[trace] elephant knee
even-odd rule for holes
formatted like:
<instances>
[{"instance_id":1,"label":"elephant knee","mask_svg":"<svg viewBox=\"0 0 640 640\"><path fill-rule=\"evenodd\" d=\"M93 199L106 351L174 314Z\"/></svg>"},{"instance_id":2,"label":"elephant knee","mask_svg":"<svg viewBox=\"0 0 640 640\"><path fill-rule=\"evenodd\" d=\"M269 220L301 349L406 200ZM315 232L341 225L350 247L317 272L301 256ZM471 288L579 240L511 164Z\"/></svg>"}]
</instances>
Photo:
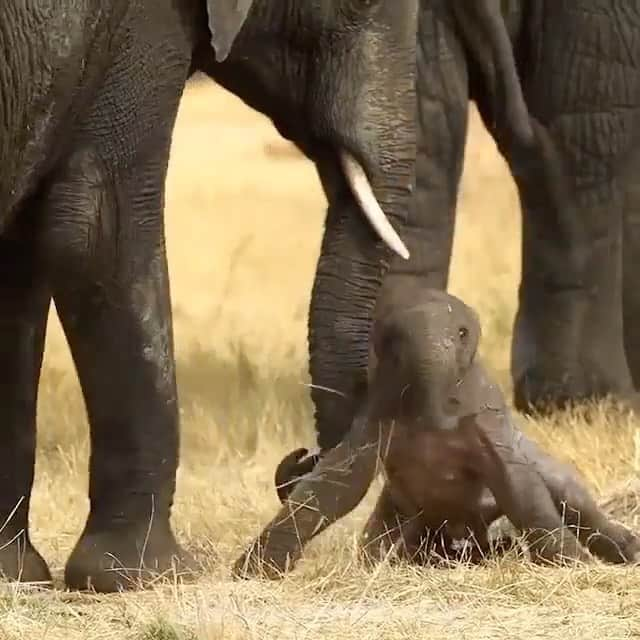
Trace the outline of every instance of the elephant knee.
<instances>
[{"instance_id":1,"label":"elephant knee","mask_svg":"<svg viewBox=\"0 0 640 640\"><path fill-rule=\"evenodd\" d=\"M84 277L96 273L98 266L105 258L105 248L111 235L109 215L109 191L106 187L106 175L97 157L88 151L74 155L61 171L56 174L45 192L39 238L40 252L54 279Z\"/></svg>"}]
</instances>

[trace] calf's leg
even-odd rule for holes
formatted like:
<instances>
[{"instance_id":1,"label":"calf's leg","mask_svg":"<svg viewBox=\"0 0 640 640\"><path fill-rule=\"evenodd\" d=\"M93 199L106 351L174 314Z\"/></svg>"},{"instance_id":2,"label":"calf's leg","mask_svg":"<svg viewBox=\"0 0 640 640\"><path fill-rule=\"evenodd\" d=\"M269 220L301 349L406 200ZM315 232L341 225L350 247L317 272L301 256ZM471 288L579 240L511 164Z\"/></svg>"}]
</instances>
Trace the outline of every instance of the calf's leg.
<instances>
[{"instance_id":1,"label":"calf's leg","mask_svg":"<svg viewBox=\"0 0 640 640\"><path fill-rule=\"evenodd\" d=\"M409 559L420 546L424 529L423 519L419 514L410 518L401 513L394 502L390 488L385 484L375 506L374 510L367 521L360 538L360 547L366 559L371 562L379 562L385 559L395 545L399 557Z\"/></svg>"},{"instance_id":2,"label":"calf's leg","mask_svg":"<svg viewBox=\"0 0 640 640\"><path fill-rule=\"evenodd\" d=\"M633 563L640 562L640 539L631 531L622 525L611 520L599 507L585 486L579 479L574 471L568 465L562 464L540 451L537 466L563 519L570 527L574 528L579 539L595 556L612 563Z\"/></svg>"},{"instance_id":3,"label":"calf's leg","mask_svg":"<svg viewBox=\"0 0 640 640\"><path fill-rule=\"evenodd\" d=\"M567 559L585 559L589 556L581 547L578 539L562 520L545 482L534 464L529 461L520 449L519 432L514 432L506 425L509 418L504 412L488 410L472 418L464 418L463 422L470 419L477 421L479 435L486 455L485 478L490 489L504 513L518 530L525 533L534 560L546 560L561 562Z\"/></svg>"},{"instance_id":4,"label":"calf's leg","mask_svg":"<svg viewBox=\"0 0 640 640\"><path fill-rule=\"evenodd\" d=\"M234 575L241 577L253 577L261 575L274 579L281 577L283 573L294 566L307 543L333 523L354 509L365 495L376 473L380 449L385 449L389 431L384 426L380 432L377 424L369 424L366 418L359 416L344 440L336 447L328 451L320 460L312 472L300 479L277 514L266 526L260 535L238 559L233 568Z\"/></svg>"}]
</instances>

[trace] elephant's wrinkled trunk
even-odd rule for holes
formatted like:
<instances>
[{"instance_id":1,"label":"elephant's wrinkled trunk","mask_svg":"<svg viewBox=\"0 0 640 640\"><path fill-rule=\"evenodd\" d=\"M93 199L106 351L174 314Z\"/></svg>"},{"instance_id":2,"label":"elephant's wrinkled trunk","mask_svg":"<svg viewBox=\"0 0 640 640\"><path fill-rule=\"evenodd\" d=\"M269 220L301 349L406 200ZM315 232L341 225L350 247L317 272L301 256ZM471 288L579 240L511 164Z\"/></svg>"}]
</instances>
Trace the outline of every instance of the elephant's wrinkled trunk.
<instances>
[{"instance_id":1,"label":"elephant's wrinkled trunk","mask_svg":"<svg viewBox=\"0 0 640 640\"><path fill-rule=\"evenodd\" d=\"M450 354L445 353L442 359L434 360L431 354L420 361L414 389L409 392L410 397L407 408L408 412L407 418L413 421L423 428L431 430L451 430L457 427L458 421L456 416L447 412L448 405L447 401L455 384L455 363L450 361Z\"/></svg>"},{"instance_id":2,"label":"elephant's wrinkled trunk","mask_svg":"<svg viewBox=\"0 0 640 640\"><path fill-rule=\"evenodd\" d=\"M391 256L389 245L400 255L408 255L402 239L413 187L416 152L416 105L415 89L416 69L417 3L413 0L396 0L378 4L366 31L351 34L344 58L337 63L331 59L331 47L317 55L327 56L326 65L316 66L320 71L307 86L305 102L313 127L310 135L322 144L313 145L312 152L329 204L322 247L313 288L309 320L310 369L319 445L323 451L338 444L350 427L366 390L368 350L374 308Z\"/></svg>"},{"instance_id":3,"label":"elephant's wrinkled trunk","mask_svg":"<svg viewBox=\"0 0 640 640\"><path fill-rule=\"evenodd\" d=\"M392 427L387 421L379 421L369 413L363 412L355 418L343 441L321 458L313 470L298 481L287 500L282 501L294 507L288 517L297 522L295 529L302 544L314 537L329 525L348 514L361 502L375 477L381 455L387 449ZM300 508L303 504L308 508Z\"/></svg>"},{"instance_id":4,"label":"elephant's wrinkled trunk","mask_svg":"<svg viewBox=\"0 0 640 640\"><path fill-rule=\"evenodd\" d=\"M380 241L376 242L371 229L363 223L360 208L349 189L344 178L335 174L335 164L319 164L319 171L330 201L323 241L313 288L309 320L310 371L313 385L311 391L314 404L319 447L323 450L336 446L349 428L366 391L368 355L373 313L384 275L388 268L390 252ZM409 201L413 164L413 160L405 162L386 175L387 185L378 180L373 183L378 202L397 229L401 229ZM407 127L412 131L413 123Z\"/></svg>"},{"instance_id":5,"label":"elephant's wrinkled trunk","mask_svg":"<svg viewBox=\"0 0 640 640\"><path fill-rule=\"evenodd\" d=\"M374 308L392 255L363 218L361 198L354 197L353 182L345 173L345 163L335 163L340 156L355 158L366 174L378 204L393 227L402 237L411 197L415 166L416 101L415 96L415 52L411 58L412 69L400 68L381 63L377 71L388 70L389 78L382 74L382 82L370 88L370 93L357 97L352 105L342 104L334 125L341 131L342 147L317 159L317 166L329 203L325 232L312 293L309 324L310 369L319 446L323 451L338 444L349 428L366 389L368 352ZM395 87L396 91L390 93L388 87Z\"/></svg>"}]
</instances>

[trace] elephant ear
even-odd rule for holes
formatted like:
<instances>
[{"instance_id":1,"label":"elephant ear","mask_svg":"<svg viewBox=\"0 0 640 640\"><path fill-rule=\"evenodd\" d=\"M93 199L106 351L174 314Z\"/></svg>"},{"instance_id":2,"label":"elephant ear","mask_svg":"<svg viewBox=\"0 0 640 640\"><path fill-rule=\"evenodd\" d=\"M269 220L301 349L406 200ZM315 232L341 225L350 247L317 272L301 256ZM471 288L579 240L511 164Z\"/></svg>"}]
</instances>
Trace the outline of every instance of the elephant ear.
<instances>
[{"instance_id":1,"label":"elephant ear","mask_svg":"<svg viewBox=\"0 0 640 640\"><path fill-rule=\"evenodd\" d=\"M241 29L252 6L254 0L207 0L207 5L209 20L209 27L211 34L211 43L215 51L217 63L224 61L228 56L234 41Z\"/></svg>"}]
</instances>

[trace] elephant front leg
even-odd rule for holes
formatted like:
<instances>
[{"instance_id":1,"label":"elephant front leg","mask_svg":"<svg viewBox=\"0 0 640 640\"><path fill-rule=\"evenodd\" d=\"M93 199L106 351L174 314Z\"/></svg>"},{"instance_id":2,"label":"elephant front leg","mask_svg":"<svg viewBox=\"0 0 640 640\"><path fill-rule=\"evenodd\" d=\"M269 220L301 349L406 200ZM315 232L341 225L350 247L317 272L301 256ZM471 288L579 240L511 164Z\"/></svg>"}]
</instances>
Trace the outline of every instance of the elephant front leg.
<instances>
[{"instance_id":1,"label":"elephant front leg","mask_svg":"<svg viewBox=\"0 0 640 640\"><path fill-rule=\"evenodd\" d=\"M426 531L424 521L421 513L417 513L410 517L405 516L398 508L394 501L391 488L385 483L374 509L363 529L359 543L363 558L371 564L383 561L395 552L399 559L411 560L418 554Z\"/></svg>"},{"instance_id":2,"label":"elephant front leg","mask_svg":"<svg viewBox=\"0 0 640 640\"><path fill-rule=\"evenodd\" d=\"M163 232L162 203L163 170L158 160L150 160L118 180L115 190L99 160L90 153L77 154L47 195L46 228L43 233L44 248L50 262L55 303L71 348L87 409L91 432L90 485L90 512L83 532L66 566L65 581L70 588L92 588L104 592L131 588L168 570L191 567L190 558L179 547L170 526L170 512L174 495L179 443L178 416L169 289ZM151 157L164 158L163 149L156 149Z\"/></svg>"},{"instance_id":3,"label":"elephant front leg","mask_svg":"<svg viewBox=\"0 0 640 640\"><path fill-rule=\"evenodd\" d=\"M559 462L540 450L533 442L528 441L530 455L549 490L563 521L573 529L581 543L594 555L608 562L633 564L640 563L640 538L631 530L610 518L598 505L583 481L571 466Z\"/></svg>"},{"instance_id":4,"label":"elephant front leg","mask_svg":"<svg viewBox=\"0 0 640 640\"><path fill-rule=\"evenodd\" d=\"M520 410L553 408L571 402L613 394L623 399L633 398L633 387L624 347L622 308L622 216L624 208L623 175L638 126L639 85L635 80L640 52L640 3L634 2L625 7L605 3L597 7L575 6L571 3L545 3L535 38L535 55L524 68L524 89L531 112L539 124L540 156L514 159L523 210L522 278L512 346L512 369L516 405ZM632 43L621 57L620 42Z\"/></svg>"},{"instance_id":5,"label":"elephant front leg","mask_svg":"<svg viewBox=\"0 0 640 640\"><path fill-rule=\"evenodd\" d=\"M0 574L6 578L28 582L48 582L52 579L47 565L30 541L29 530L29 508L34 475L36 436L36 404L50 296L37 268L34 252L33 232L26 219L0 237L0 478Z\"/></svg>"},{"instance_id":6,"label":"elephant front leg","mask_svg":"<svg viewBox=\"0 0 640 640\"><path fill-rule=\"evenodd\" d=\"M402 518L393 500L388 484L385 483L374 509L363 529L359 542L359 546L364 558L373 564L383 560L390 554L394 547L401 538L401 526Z\"/></svg>"},{"instance_id":7,"label":"elephant front leg","mask_svg":"<svg viewBox=\"0 0 640 640\"><path fill-rule=\"evenodd\" d=\"M582 207L577 203L561 212L551 206L533 204L531 194L524 193L522 266L522 277L519 293L519 306L514 324L511 369L515 392L515 405L519 410L527 411L533 408L543 411L590 399L599 399L611 394L623 400L633 400L634 391L624 348L622 315L621 258L621 217L620 204L614 196L602 207ZM566 233L560 219L565 216L575 216L573 228Z\"/></svg>"},{"instance_id":8,"label":"elephant front leg","mask_svg":"<svg viewBox=\"0 0 640 640\"><path fill-rule=\"evenodd\" d=\"M245 578L263 575L275 580L295 566L306 544L332 524L355 508L364 497L377 471L380 451L387 451L391 431L388 426L369 419L365 414L359 414L344 439L321 458L313 471L301 479L285 501L279 512L235 563L233 569L234 575Z\"/></svg>"},{"instance_id":9,"label":"elephant front leg","mask_svg":"<svg viewBox=\"0 0 640 640\"><path fill-rule=\"evenodd\" d=\"M513 431L509 424L510 417L502 411L487 410L474 416L462 418L461 427L468 426L476 430L480 446L478 454L483 461L483 479L494 498L498 508L493 513L503 513L520 532L525 534L533 561L549 561L563 563L568 560L588 560L589 555L580 545L578 539L562 520L547 485L535 464L527 455L527 450L522 448L520 436Z\"/></svg>"}]
</instances>

